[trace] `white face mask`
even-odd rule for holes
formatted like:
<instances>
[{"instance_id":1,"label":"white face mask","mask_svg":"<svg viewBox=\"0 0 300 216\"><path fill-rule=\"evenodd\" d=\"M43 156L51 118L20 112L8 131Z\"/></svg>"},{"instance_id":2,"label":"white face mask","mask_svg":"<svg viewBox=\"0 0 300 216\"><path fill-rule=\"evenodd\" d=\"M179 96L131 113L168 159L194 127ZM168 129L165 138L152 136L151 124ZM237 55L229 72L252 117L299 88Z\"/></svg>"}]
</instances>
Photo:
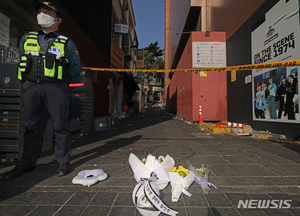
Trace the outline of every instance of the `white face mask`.
<instances>
[{"instance_id":1,"label":"white face mask","mask_svg":"<svg viewBox=\"0 0 300 216\"><path fill-rule=\"evenodd\" d=\"M43 13L41 13L37 15L38 24L42 27L46 28L51 27L54 23L55 25L54 18L50 16Z\"/></svg>"}]
</instances>

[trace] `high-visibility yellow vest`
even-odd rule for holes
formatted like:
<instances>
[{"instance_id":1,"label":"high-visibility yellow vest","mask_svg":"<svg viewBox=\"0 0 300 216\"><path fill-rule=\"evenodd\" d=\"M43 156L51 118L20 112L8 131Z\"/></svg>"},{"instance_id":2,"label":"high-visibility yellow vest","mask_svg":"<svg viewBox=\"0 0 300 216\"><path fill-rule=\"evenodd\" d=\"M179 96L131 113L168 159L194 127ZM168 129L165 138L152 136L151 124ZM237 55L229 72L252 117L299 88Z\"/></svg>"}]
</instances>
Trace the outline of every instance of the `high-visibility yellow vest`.
<instances>
[{"instance_id":1,"label":"high-visibility yellow vest","mask_svg":"<svg viewBox=\"0 0 300 216\"><path fill-rule=\"evenodd\" d=\"M21 56L21 60L19 64L18 71L18 77L20 80L41 81L63 81L70 82L69 67L68 61L65 56L65 44L68 39L67 37L60 35L53 41L51 45L44 56L39 53L40 47L38 40L38 32L30 32L25 41L24 46L25 53Z\"/></svg>"}]
</instances>

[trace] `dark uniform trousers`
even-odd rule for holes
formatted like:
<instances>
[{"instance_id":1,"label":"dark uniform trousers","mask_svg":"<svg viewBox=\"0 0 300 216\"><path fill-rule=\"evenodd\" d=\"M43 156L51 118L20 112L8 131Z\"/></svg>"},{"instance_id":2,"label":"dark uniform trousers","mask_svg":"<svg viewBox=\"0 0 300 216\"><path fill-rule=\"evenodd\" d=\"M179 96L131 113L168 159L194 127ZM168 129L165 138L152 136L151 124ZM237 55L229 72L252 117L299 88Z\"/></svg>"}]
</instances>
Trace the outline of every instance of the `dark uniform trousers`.
<instances>
[{"instance_id":1,"label":"dark uniform trousers","mask_svg":"<svg viewBox=\"0 0 300 216\"><path fill-rule=\"evenodd\" d=\"M54 131L55 141L55 158L58 164L67 163L70 161L71 142L71 136L69 126L70 102L70 97L69 84L65 82L42 82L38 83L36 82L27 81L23 84L24 98L24 104L25 126L23 156L20 162L21 165L26 166L32 166L36 164L38 157L40 153L43 135L45 118L48 112L51 119Z\"/></svg>"}]
</instances>

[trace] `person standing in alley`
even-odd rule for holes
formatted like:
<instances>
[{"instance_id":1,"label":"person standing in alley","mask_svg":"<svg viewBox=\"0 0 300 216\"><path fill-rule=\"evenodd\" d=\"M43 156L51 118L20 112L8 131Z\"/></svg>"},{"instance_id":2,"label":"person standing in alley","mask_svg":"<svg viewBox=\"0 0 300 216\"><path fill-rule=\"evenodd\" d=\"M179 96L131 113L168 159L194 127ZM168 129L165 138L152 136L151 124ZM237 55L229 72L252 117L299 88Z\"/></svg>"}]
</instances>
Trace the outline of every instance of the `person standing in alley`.
<instances>
[{"instance_id":1,"label":"person standing in alley","mask_svg":"<svg viewBox=\"0 0 300 216\"><path fill-rule=\"evenodd\" d=\"M37 21L41 28L38 32L30 32L22 37L19 48L21 59L18 69L18 78L23 81L25 129L24 137L23 156L15 168L3 175L2 180L9 180L31 171L35 170L38 157L41 148L43 133L45 116L49 113L53 126L55 139L55 158L58 164L57 175L60 177L69 173L70 167L71 136L69 127L70 101L69 82L80 73L81 67L79 53L76 45L73 41L59 33L59 27L62 21L62 16L59 8L50 2L42 0L32 0L31 5L37 12Z\"/></svg>"}]
</instances>

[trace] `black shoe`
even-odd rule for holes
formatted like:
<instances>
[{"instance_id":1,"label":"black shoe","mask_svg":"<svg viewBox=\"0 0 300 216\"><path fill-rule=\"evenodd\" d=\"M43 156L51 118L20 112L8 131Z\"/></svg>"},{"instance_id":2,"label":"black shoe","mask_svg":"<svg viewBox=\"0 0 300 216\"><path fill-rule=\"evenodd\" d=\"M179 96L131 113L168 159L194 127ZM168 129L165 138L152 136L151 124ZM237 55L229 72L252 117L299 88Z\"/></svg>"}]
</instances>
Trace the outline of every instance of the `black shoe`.
<instances>
[{"instance_id":1,"label":"black shoe","mask_svg":"<svg viewBox=\"0 0 300 216\"><path fill-rule=\"evenodd\" d=\"M67 175L70 171L70 167L71 168L69 163L63 163L65 164L60 164L57 170L58 173L57 176L60 177Z\"/></svg>"},{"instance_id":2,"label":"black shoe","mask_svg":"<svg viewBox=\"0 0 300 216\"><path fill-rule=\"evenodd\" d=\"M7 181L22 175L28 172L30 172L36 169L36 166L23 166L19 164L17 164L13 170L9 171L2 176L2 180Z\"/></svg>"}]
</instances>

